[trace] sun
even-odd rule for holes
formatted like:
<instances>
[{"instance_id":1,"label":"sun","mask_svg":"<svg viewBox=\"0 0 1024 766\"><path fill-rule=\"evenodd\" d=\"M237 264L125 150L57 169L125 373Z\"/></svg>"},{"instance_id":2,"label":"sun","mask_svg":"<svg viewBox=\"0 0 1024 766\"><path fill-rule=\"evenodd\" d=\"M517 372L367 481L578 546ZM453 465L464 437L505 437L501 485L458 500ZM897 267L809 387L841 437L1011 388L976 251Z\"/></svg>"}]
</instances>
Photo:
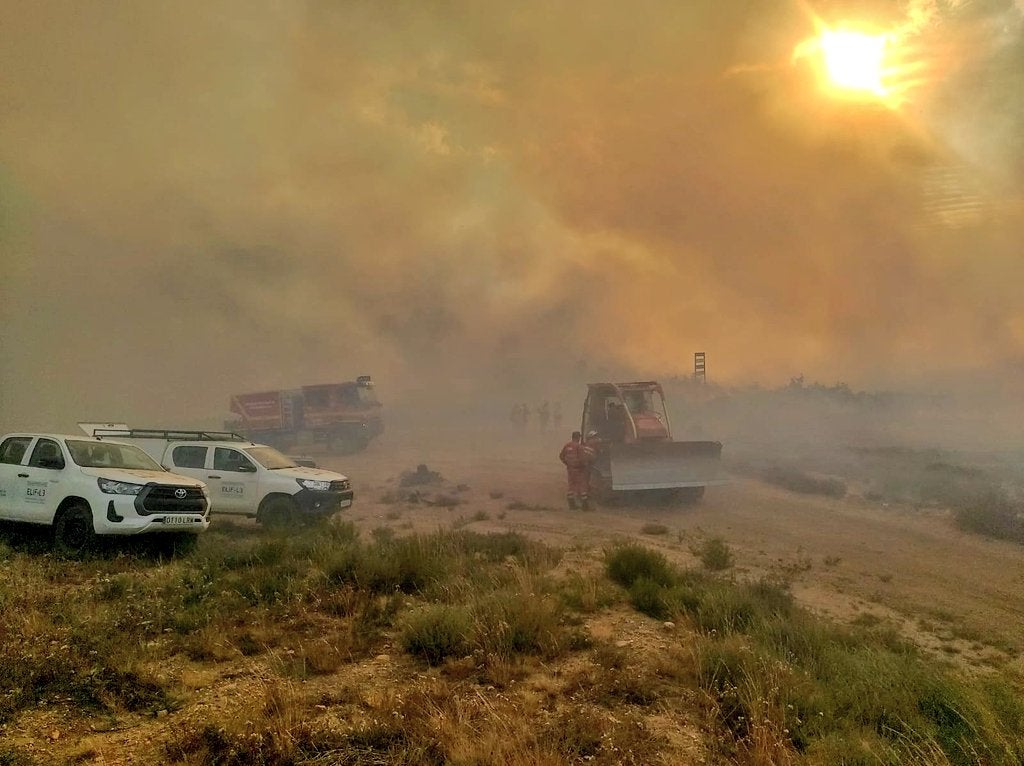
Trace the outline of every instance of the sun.
<instances>
[{"instance_id":1,"label":"sun","mask_svg":"<svg viewBox=\"0 0 1024 766\"><path fill-rule=\"evenodd\" d=\"M893 40L889 34L872 34L847 28L829 29L821 25L818 36L804 41L794 50L793 59L805 59L812 62L829 92L836 96L864 99L893 100L894 92L888 80L892 73Z\"/></svg>"},{"instance_id":2,"label":"sun","mask_svg":"<svg viewBox=\"0 0 1024 766\"><path fill-rule=\"evenodd\" d=\"M826 73L831 84L837 88L854 92L869 93L881 97L888 95L884 80L887 37L883 35L873 35L850 31L824 31L820 39L820 47Z\"/></svg>"}]
</instances>

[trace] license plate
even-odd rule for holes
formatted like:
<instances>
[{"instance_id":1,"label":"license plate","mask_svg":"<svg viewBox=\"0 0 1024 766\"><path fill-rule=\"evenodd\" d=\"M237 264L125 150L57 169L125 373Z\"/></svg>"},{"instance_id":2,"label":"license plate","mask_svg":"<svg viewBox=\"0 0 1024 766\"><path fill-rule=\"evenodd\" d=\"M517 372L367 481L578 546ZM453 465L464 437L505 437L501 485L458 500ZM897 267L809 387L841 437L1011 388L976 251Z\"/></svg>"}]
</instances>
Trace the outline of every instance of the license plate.
<instances>
[{"instance_id":1,"label":"license plate","mask_svg":"<svg viewBox=\"0 0 1024 766\"><path fill-rule=\"evenodd\" d=\"M188 525L193 523L193 517L187 516L164 516L164 525Z\"/></svg>"},{"instance_id":2,"label":"license plate","mask_svg":"<svg viewBox=\"0 0 1024 766\"><path fill-rule=\"evenodd\" d=\"M352 506L352 502L351 498L346 500L342 500L339 504L339 508L346 508Z\"/></svg>"}]
</instances>

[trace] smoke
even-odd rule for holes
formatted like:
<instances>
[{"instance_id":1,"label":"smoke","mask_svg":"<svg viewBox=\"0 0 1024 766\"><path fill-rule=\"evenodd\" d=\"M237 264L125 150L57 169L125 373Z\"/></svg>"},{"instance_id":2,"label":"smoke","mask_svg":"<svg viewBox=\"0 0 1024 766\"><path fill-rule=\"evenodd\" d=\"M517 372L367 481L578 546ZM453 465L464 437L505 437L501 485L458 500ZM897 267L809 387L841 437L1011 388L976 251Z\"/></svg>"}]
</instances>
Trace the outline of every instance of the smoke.
<instances>
[{"instance_id":1,"label":"smoke","mask_svg":"<svg viewBox=\"0 0 1024 766\"><path fill-rule=\"evenodd\" d=\"M194 421L222 411L231 392L375 375L385 399L445 390L459 396L494 397L616 373L654 376L685 374L701 349L716 380L784 380L798 372L872 386L1018 364L1024 347L1024 313L1018 297L1024 173L1021 7L1013 2L878 3L878 17L913 24L913 43L931 63L908 108L896 111L824 100L807 72L788 63L794 45L815 31L802 5L763 1L546 4L187 1L85 9L79 2L0 3L5 21L0 51L0 240L3 276L0 420L12 426L65 425L77 418ZM856 14L863 4L829 4L823 15Z\"/></svg>"}]
</instances>

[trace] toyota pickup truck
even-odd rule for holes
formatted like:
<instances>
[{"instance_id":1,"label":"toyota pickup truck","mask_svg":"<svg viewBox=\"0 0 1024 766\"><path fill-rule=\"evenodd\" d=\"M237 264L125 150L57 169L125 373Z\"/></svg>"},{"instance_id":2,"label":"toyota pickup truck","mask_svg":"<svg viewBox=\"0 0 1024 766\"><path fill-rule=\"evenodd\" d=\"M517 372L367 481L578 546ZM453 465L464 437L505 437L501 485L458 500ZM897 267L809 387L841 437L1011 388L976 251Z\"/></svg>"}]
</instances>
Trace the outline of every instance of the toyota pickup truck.
<instances>
[{"instance_id":1,"label":"toyota pickup truck","mask_svg":"<svg viewBox=\"0 0 1024 766\"><path fill-rule=\"evenodd\" d=\"M235 433L227 432L129 428L123 424L109 424L106 428L89 423L79 423L80 428L98 438L116 440L136 445L167 469L203 482L208 486L212 513L251 517L266 526L285 526L296 521L323 519L353 504L353 492L348 478L341 474L318 468L303 467L271 446L252 442Z\"/></svg>"},{"instance_id":2,"label":"toyota pickup truck","mask_svg":"<svg viewBox=\"0 0 1024 766\"><path fill-rule=\"evenodd\" d=\"M156 533L181 536L194 536L208 529L210 504L207 489L202 481L168 472L138 447L115 441L68 435L37 433L11 433L0 439L0 519L52 526L56 549L67 554L79 554L91 547L97 536L135 535Z\"/></svg>"}]
</instances>

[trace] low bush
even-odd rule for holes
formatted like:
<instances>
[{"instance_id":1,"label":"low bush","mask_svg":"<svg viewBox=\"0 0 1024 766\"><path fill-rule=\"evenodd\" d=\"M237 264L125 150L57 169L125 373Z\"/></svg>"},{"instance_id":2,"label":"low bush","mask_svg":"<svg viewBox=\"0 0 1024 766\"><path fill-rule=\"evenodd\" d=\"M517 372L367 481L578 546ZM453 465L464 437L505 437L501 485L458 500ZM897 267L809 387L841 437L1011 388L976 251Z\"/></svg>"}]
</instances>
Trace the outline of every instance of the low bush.
<instances>
[{"instance_id":1,"label":"low bush","mask_svg":"<svg viewBox=\"0 0 1024 766\"><path fill-rule=\"evenodd\" d=\"M470 606L472 625L472 647L486 655L507 658L517 654L530 654L551 657L556 656L564 643L560 604L552 597L521 591L498 591L482 597Z\"/></svg>"},{"instance_id":2,"label":"low bush","mask_svg":"<svg viewBox=\"0 0 1024 766\"><path fill-rule=\"evenodd\" d=\"M608 577L628 589L639 579L643 578L659 586L670 586L676 579L676 575L664 555L637 544L624 543L605 552L605 566Z\"/></svg>"},{"instance_id":3,"label":"low bush","mask_svg":"<svg viewBox=\"0 0 1024 766\"><path fill-rule=\"evenodd\" d=\"M663 620L673 615L673 611L669 596L670 590L643 575L635 580L629 588L630 601L635 609L655 619Z\"/></svg>"},{"instance_id":4,"label":"low bush","mask_svg":"<svg viewBox=\"0 0 1024 766\"><path fill-rule=\"evenodd\" d=\"M733 564L733 556L727 543L720 538L712 538L705 541L697 548L696 552L706 570L717 571L729 569Z\"/></svg>"},{"instance_id":5,"label":"low bush","mask_svg":"<svg viewBox=\"0 0 1024 766\"><path fill-rule=\"evenodd\" d=\"M410 613L405 619L400 629L399 643L406 652L422 658L432 665L440 664L445 658L464 655L468 649L471 623L469 614L464 608L444 605L428 605Z\"/></svg>"},{"instance_id":6,"label":"low bush","mask_svg":"<svg viewBox=\"0 0 1024 766\"><path fill-rule=\"evenodd\" d=\"M571 573L564 579L560 585L558 593L563 603L572 610L583 613L593 613L610 606L618 600L618 595L615 588L602 578L590 577L584 577L577 573Z\"/></svg>"}]
</instances>

